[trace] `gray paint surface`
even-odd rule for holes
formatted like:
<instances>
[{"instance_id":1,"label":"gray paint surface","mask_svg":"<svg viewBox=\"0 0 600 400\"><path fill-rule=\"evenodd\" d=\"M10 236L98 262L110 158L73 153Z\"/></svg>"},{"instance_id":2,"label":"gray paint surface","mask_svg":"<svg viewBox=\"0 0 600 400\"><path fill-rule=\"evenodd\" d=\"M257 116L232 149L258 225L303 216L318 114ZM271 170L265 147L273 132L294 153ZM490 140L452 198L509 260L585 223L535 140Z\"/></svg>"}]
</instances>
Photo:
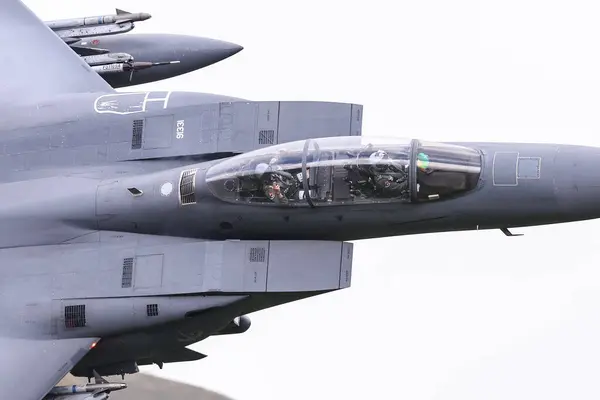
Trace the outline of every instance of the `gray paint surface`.
<instances>
[{"instance_id":1,"label":"gray paint surface","mask_svg":"<svg viewBox=\"0 0 600 400\"><path fill-rule=\"evenodd\" d=\"M379 140L362 136L362 106L350 103L254 101L219 95L185 92L117 93L18 0L6 0L0 19L0 28L23 33L3 43L33 53L41 49L51 55L45 75L25 67L0 89L4 122L0 128L0 334L0 399L41 399L68 372L78 376L135 374L141 365L200 360L206 356L185 347L210 336L242 333L251 327L247 315L274 306L350 287L352 275L352 240L419 233L481 229L501 229L597 218L600 214L596 201L600 178L600 149L552 144L502 143L427 143L416 138ZM0 71L7 73L18 61L18 53L6 52Z\"/></svg>"}]
</instances>

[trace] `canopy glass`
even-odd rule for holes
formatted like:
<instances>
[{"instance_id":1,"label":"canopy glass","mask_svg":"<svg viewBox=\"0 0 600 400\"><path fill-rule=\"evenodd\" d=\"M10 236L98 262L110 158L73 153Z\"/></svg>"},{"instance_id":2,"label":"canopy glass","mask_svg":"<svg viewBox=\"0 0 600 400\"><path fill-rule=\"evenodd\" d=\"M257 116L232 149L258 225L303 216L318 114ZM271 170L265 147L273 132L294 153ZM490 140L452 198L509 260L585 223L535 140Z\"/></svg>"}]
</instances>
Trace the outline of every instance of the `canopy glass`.
<instances>
[{"instance_id":1,"label":"canopy glass","mask_svg":"<svg viewBox=\"0 0 600 400\"><path fill-rule=\"evenodd\" d=\"M418 140L354 136L311 139L281 144L238 155L213 165L207 172L206 181L213 194L224 201L247 204L314 207L336 205L397 202L402 203L442 200L468 192L476 187L481 171L481 154L476 149L440 143L422 142Z\"/></svg>"}]
</instances>

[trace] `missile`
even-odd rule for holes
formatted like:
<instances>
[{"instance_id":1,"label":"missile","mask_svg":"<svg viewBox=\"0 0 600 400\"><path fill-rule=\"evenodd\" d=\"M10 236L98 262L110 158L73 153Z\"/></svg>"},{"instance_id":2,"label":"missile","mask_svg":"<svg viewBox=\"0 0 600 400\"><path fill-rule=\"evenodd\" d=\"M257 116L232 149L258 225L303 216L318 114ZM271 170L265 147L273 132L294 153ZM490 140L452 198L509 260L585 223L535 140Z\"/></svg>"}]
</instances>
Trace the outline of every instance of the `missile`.
<instances>
[{"instance_id":1,"label":"missile","mask_svg":"<svg viewBox=\"0 0 600 400\"><path fill-rule=\"evenodd\" d=\"M55 33L67 43L71 42L75 39L78 39L96 36L104 36L125 33L133 30L134 26L133 22L125 22L120 24L102 25L89 27L73 28L54 30Z\"/></svg>"},{"instance_id":2,"label":"missile","mask_svg":"<svg viewBox=\"0 0 600 400\"><path fill-rule=\"evenodd\" d=\"M116 24L122 24L128 22L138 22L147 20L151 18L150 13L131 13L117 9L115 14L109 15L78 18L46 21L46 25L54 31L68 29L94 26Z\"/></svg>"},{"instance_id":3,"label":"missile","mask_svg":"<svg viewBox=\"0 0 600 400\"><path fill-rule=\"evenodd\" d=\"M107 64L120 63L129 63L133 62L133 56L127 53L106 53L108 54L93 55L80 57L90 66L95 66Z\"/></svg>"},{"instance_id":4,"label":"missile","mask_svg":"<svg viewBox=\"0 0 600 400\"><path fill-rule=\"evenodd\" d=\"M81 393L88 393L108 391L115 391L122 390L127 388L127 383L95 383L93 384L78 385L64 386L56 386L48 393L53 396L74 394Z\"/></svg>"},{"instance_id":5,"label":"missile","mask_svg":"<svg viewBox=\"0 0 600 400\"><path fill-rule=\"evenodd\" d=\"M109 400L109 392L98 392L96 393L71 394L59 395L47 395L43 400Z\"/></svg>"},{"instance_id":6,"label":"missile","mask_svg":"<svg viewBox=\"0 0 600 400\"><path fill-rule=\"evenodd\" d=\"M108 399L108 394L113 391L123 390L127 388L127 383L112 383L101 377L95 369L93 373L95 383L90 383L83 385L55 386L44 398L44 400L104 400Z\"/></svg>"},{"instance_id":7,"label":"missile","mask_svg":"<svg viewBox=\"0 0 600 400\"><path fill-rule=\"evenodd\" d=\"M117 8L116 14L110 15L88 17L47 21L44 23L60 37L68 43L73 43L74 38L80 39L95 36L111 35L128 32L135 28L134 22L144 21L151 18L151 15L147 13L130 13Z\"/></svg>"}]
</instances>

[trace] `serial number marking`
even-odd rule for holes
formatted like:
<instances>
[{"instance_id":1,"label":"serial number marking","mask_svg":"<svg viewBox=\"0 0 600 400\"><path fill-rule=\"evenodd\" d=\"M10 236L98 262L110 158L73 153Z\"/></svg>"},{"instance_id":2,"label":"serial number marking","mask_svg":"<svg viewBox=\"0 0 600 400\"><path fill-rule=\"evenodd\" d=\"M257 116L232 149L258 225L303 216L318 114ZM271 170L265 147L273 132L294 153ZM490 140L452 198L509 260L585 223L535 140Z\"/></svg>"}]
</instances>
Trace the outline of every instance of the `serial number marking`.
<instances>
[{"instance_id":1,"label":"serial number marking","mask_svg":"<svg viewBox=\"0 0 600 400\"><path fill-rule=\"evenodd\" d=\"M114 64L106 64L101 66L101 69L104 71L119 71L123 69L121 64L116 63L112 63Z\"/></svg>"},{"instance_id":2,"label":"serial number marking","mask_svg":"<svg viewBox=\"0 0 600 400\"><path fill-rule=\"evenodd\" d=\"M184 136L184 120L178 120L176 123L176 139L182 139Z\"/></svg>"}]
</instances>

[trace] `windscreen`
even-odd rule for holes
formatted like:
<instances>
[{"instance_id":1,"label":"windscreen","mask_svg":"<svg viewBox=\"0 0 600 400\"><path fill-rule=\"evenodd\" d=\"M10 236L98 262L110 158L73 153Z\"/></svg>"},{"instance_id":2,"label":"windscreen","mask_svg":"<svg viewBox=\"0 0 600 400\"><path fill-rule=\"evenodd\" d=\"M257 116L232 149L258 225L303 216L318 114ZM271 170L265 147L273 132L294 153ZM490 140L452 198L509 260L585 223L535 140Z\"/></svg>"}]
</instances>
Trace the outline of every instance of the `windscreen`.
<instances>
[{"instance_id":1,"label":"windscreen","mask_svg":"<svg viewBox=\"0 0 600 400\"><path fill-rule=\"evenodd\" d=\"M481 171L481 154L477 150L465 147L440 143L420 142L415 151L416 167L416 199L420 201L447 199L472 190L477 186Z\"/></svg>"}]
</instances>

